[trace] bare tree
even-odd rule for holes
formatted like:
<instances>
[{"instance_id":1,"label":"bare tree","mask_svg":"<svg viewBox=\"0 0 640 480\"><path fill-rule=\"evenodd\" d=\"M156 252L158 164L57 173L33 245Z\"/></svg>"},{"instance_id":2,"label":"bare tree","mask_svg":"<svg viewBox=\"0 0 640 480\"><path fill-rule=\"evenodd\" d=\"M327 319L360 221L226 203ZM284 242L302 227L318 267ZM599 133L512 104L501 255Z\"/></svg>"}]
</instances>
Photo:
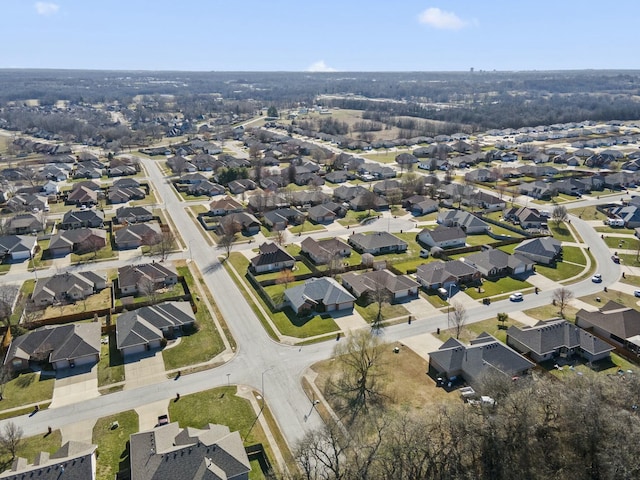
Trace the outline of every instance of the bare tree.
<instances>
[{"instance_id":1,"label":"bare tree","mask_svg":"<svg viewBox=\"0 0 640 480\"><path fill-rule=\"evenodd\" d=\"M138 291L144 296L148 298L148 302L152 305L156 304L159 298L158 285L152 278L148 277L143 277L138 284Z\"/></svg>"},{"instance_id":2,"label":"bare tree","mask_svg":"<svg viewBox=\"0 0 640 480\"><path fill-rule=\"evenodd\" d=\"M8 422L0 433L0 448L5 452L11 455L12 460L15 459L17 450L22 442L23 436L23 432L22 428L17 426L14 422Z\"/></svg>"},{"instance_id":3,"label":"bare tree","mask_svg":"<svg viewBox=\"0 0 640 480\"><path fill-rule=\"evenodd\" d=\"M163 262L167 258L169 253L175 248L176 242L176 238L171 230L167 229L162 231L161 233L153 236L153 243L150 247L150 254L160 257L160 261Z\"/></svg>"},{"instance_id":4,"label":"bare tree","mask_svg":"<svg viewBox=\"0 0 640 480\"><path fill-rule=\"evenodd\" d=\"M284 288L287 289L289 284L295 281L295 277L290 269L284 269L279 272L276 281L277 285L278 284L284 285Z\"/></svg>"},{"instance_id":5,"label":"bare tree","mask_svg":"<svg viewBox=\"0 0 640 480\"><path fill-rule=\"evenodd\" d=\"M8 365L2 365L0 368L0 401L4 399L4 393L6 385L12 378L12 373Z\"/></svg>"},{"instance_id":6,"label":"bare tree","mask_svg":"<svg viewBox=\"0 0 640 480\"><path fill-rule=\"evenodd\" d=\"M10 327L10 320L19 292L17 285L5 284L0 286L0 321L4 323L8 327Z\"/></svg>"},{"instance_id":7,"label":"bare tree","mask_svg":"<svg viewBox=\"0 0 640 480\"><path fill-rule=\"evenodd\" d=\"M375 275L373 282L369 285L369 289L366 294L367 300L371 303L375 303L377 310L376 316L371 325L372 331L377 332L383 328L383 319L382 310L384 303L388 303L391 299L390 291L387 289L384 283L384 277L381 275Z\"/></svg>"},{"instance_id":8,"label":"bare tree","mask_svg":"<svg viewBox=\"0 0 640 480\"><path fill-rule=\"evenodd\" d=\"M563 205L559 205L555 207L554 208L552 212L552 218L556 223L556 225L558 225L562 222L566 222L568 219L568 213L567 208Z\"/></svg>"},{"instance_id":9,"label":"bare tree","mask_svg":"<svg viewBox=\"0 0 640 480\"><path fill-rule=\"evenodd\" d=\"M276 244L282 247L287 243L288 237L288 231L285 229L281 230L276 230L272 238Z\"/></svg>"},{"instance_id":10,"label":"bare tree","mask_svg":"<svg viewBox=\"0 0 640 480\"><path fill-rule=\"evenodd\" d=\"M230 255L233 245L236 240L237 234L239 230L239 225L235 223L232 219L224 218L220 223L220 229L222 230L222 234L219 238L218 247L224 249L226 254L226 258L228 259Z\"/></svg>"},{"instance_id":11,"label":"bare tree","mask_svg":"<svg viewBox=\"0 0 640 480\"><path fill-rule=\"evenodd\" d=\"M373 191L368 191L363 194L362 202L361 204L363 208L368 210L367 216L371 216L371 210L376 208L377 204L377 196Z\"/></svg>"},{"instance_id":12,"label":"bare tree","mask_svg":"<svg viewBox=\"0 0 640 480\"><path fill-rule=\"evenodd\" d=\"M357 330L335 346L334 353L336 359L338 376L330 380L327 385L327 395L335 399L338 412L349 421L353 422L360 413L366 412L373 408L381 406L385 398L382 385L383 367L381 363L382 348L379 337L366 330Z\"/></svg>"},{"instance_id":13,"label":"bare tree","mask_svg":"<svg viewBox=\"0 0 640 480\"><path fill-rule=\"evenodd\" d=\"M448 316L449 327L455 329L456 339L459 339L462 330L466 324L467 320L467 315L466 308L459 302L453 302L451 305L452 309Z\"/></svg>"},{"instance_id":14,"label":"bare tree","mask_svg":"<svg viewBox=\"0 0 640 480\"><path fill-rule=\"evenodd\" d=\"M401 203L402 197L402 190L400 189L393 189L387 193L386 196L387 201L391 209L394 205L398 205Z\"/></svg>"},{"instance_id":15,"label":"bare tree","mask_svg":"<svg viewBox=\"0 0 640 480\"><path fill-rule=\"evenodd\" d=\"M559 312L561 317L564 318L564 311L568 304L574 297L574 293L567 288L563 287L555 290L552 297L555 305L559 307Z\"/></svg>"},{"instance_id":16,"label":"bare tree","mask_svg":"<svg viewBox=\"0 0 640 480\"><path fill-rule=\"evenodd\" d=\"M329 256L330 257L326 259L327 271L332 278L335 278L336 275L340 273L344 270L344 262L343 257L337 252Z\"/></svg>"}]
</instances>

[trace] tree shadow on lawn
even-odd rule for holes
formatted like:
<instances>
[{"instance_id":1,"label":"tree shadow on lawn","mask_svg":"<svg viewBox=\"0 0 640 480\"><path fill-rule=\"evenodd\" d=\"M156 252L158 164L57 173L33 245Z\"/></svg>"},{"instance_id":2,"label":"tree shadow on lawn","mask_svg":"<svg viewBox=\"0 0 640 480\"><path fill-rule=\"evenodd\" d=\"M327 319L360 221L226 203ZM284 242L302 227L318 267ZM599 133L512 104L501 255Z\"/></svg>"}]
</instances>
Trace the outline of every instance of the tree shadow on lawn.
<instances>
[{"instance_id":1,"label":"tree shadow on lawn","mask_svg":"<svg viewBox=\"0 0 640 480\"><path fill-rule=\"evenodd\" d=\"M312 320L318 316L323 319L331 318L331 314L324 312L325 313L312 312L303 315L299 315L294 312L290 307L286 307L282 312L286 315L290 322L296 327L303 327Z\"/></svg>"}]
</instances>

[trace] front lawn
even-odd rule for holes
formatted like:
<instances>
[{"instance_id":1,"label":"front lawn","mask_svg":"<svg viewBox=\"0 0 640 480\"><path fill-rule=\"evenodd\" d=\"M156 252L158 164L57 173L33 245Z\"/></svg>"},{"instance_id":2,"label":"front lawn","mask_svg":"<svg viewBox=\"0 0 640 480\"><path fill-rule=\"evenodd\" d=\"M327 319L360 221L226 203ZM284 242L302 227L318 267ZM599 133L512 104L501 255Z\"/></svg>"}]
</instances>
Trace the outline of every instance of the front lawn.
<instances>
[{"instance_id":1,"label":"front lawn","mask_svg":"<svg viewBox=\"0 0 640 480\"><path fill-rule=\"evenodd\" d=\"M124 366L124 361L121 353L117 348L115 334L114 332L107 337L102 338L108 338L108 343L101 343L101 354L98 366L98 386L100 387L114 383L125 381Z\"/></svg>"},{"instance_id":2,"label":"front lawn","mask_svg":"<svg viewBox=\"0 0 640 480\"><path fill-rule=\"evenodd\" d=\"M634 229L630 229L619 227L603 226L599 226L594 228L597 232L605 233L618 234L623 234L634 235L635 230Z\"/></svg>"},{"instance_id":3,"label":"front lawn","mask_svg":"<svg viewBox=\"0 0 640 480\"><path fill-rule=\"evenodd\" d=\"M559 307L552 305L544 305L536 308L525 310L522 312L533 318L540 320L548 320L560 317ZM570 305L567 305L564 310L564 318L574 323L576 314L579 309Z\"/></svg>"},{"instance_id":4,"label":"front lawn","mask_svg":"<svg viewBox=\"0 0 640 480\"><path fill-rule=\"evenodd\" d=\"M460 333L459 340L463 343L468 344L472 340L478 337L483 332L488 333L505 344L506 342L506 329L510 326L515 326L522 329L525 325L510 318L505 323L505 329L499 328L503 325L496 318L492 318L480 322L468 323L464 325ZM432 334L444 342L451 337L456 337L455 327L450 329L441 330L440 334Z\"/></svg>"},{"instance_id":5,"label":"front lawn","mask_svg":"<svg viewBox=\"0 0 640 480\"><path fill-rule=\"evenodd\" d=\"M548 226L553 235L554 238L562 242L574 242L576 241L569 228L567 224L563 223L558 224L554 221L549 221Z\"/></svg>"},{"instance_id":6,"label":"front lawn","mask_svg":"<svg viewBox=\"0 0 640 480\"><path fill-rule=\"evenodd\" d=\"M326 227L324 225L313 223L305 219L305 222L299 225L289 227L289 231L293 234L309 233L309 232L326 230Z\"/></svg>"},{"instance_id":7,"label":"front lawn","mask_svg":"<svg viewBox=\"0 0 640 480\"><path fill-rule=\"evenodd\" d=\"M445 307L449 305L448 302L439 295L436 290L426 290L422 289L419 294L428 301L432 305L437 308Z\"/></svg>"},{"instance_id":8,"label":"front lawn","mask_svg":"<svg viewBox=\"0 0 640 480\"><path fill-rule=\"evenodd\" d=\"M638 255L634 254L626 254L622 253L618 255L622 264L627 266L640 267L640 261Z\"/></svg>"},{"instance_id":9,"label":"front lawn","mask_svg":"<svg viewBox=\"0 0 640 480\"><path fill-rule=\"evenodd\" d=\"M628 275L627 273L623 279L622 277L618 280L622 283L629 284L634 286L640 288L640 276Z\"/></svg>"},{"instance_id":10,"label":"front lawn","mask_svg":"<svg viewBox=\"0 0 640 480\"><path fill-rule=\"evenodd\" d=\"M361 212L357 212L352 210L348 210L344 218L337 220L339 224L346 227L347 226L358 225L362 221L370 216L368 212L366 211Z\"/></svg>"},{"instance_id":11,"label":"front lawn","mask_svg":"<svg viewBox=\"0 0 640 480\"><path fill-rule=\"evenodd\" d=\"M395 318L408 316L410 312L403 306L398 304L390 304L385 302L382 306L382 319L383 321ZM354 305L357 311L368 323L372 323L376 319L377 315L378 307L377 303L374 302L366 306L362 306L357 303Z\"/></svg>"},{"instance_id":12,"label":"front lawn","mask_svg":"<svg viewBox=\"0 0 640 480\"><path fill-rule=\"evenodd\" d=\"M637 303L639 299L633 295L609 289L607 292L602 291L597 293L581 297L579 299L595 307L599 308L606 304L609 301L614 301L627 307L636 308L638 307ZM598 297L601 301L596 301Z\"/></svg>"},{"instance_id":13,"label":"front lawn","mask_svg":"<svg viewBox=\"0 0 640 480\"><path fill-rule=\"evenodd\" d=\"M568 214L573 214L586 221L600 220L604 220L607 218L605 214L596 209L594 205L582 208L576 208L568 210Z\"/></svg>"},{"instance_id":14,"label":"front lawn","mask_svg":"<svg viewBox=\"0 0 640 480\"><path fill-rule=\"evenodd\" d=\"M437 210L436 212L429 213L424 215L417 216L413 216L414 220L419 223L424 222L429 222L436 221L438 214Z\"/></svg>"},{"instance_id":15,"label":"front lawn","mask_svg":"<svg viewBox=\"0 0 640 480\"><path fill-rule=\"evenodd\" d=\"M584 266L563 262L557 262L555 266L536 265L536 272L548 278L557 282L568 279L578 275L584 270Z\"/></svg>"},{"instance_id":16,"label":"front lawn","mask_svg":"<svg viewBox=\"0 0 640 480\"><path fill-rule=\"evenodd\" d=\"M292 271L293 276L297 276L304 275L312 273L308 266L303 262L297 261ZM282 276L282 272L277 270L276 272L272 272L261 274L255 276L256 280L260 282L270 280L276 280Z\"/></svg>"},{"instance_id":17,"label":"front lawn","mask_svg":"<svg viewBox=\"0 0 640 480\"><path fill-rule=\"evenodd\" d=\"M121 470L125 470L129 468L129 441L130 435L138 432L139 428L139 422L138 415L134 410L131 410L98 419L93 429L92 436L92 442L98 446L99 453L96 464L96 477L99 479L109 479L116 478L116 474ZM112 428L113 422L118 422L118 427Z\"/></svg>"},{"instance_id":18,"label":"front lawn","mask_svg":"<svg viewBox=\"0 0 640 480\"><path fill-rule=\"evenodd\" d=\"M165 368L171 370L208 361L224 350L224 344L210 313L202 300L195 299L197 310L195 315L197 330L188 330L182 334L179 345L162 351ZM184 277L194 298L198 295L192 274L188 266L177 267L178 274Z\"/></svg>"},{"instance_id":19,"label":"front lawn","mask_svg":"<svg viewBox=\"0 0 640 480\"><path fill-rule=\"evenodd\" d=\"M39 373L30 372L20 374L15 378L5 384L2 401L0 403L0 410L4 410L29 404L48 401L52 399L55 378L53 374L43 376Z\"/></svg>"},{"instance_id":20,"label":"front lawn","mask_svg":"<svg viewBox=\"0 0 640 480\"><path fill-rule=\"evenodd\" d=\"M585 256L581 248L572 246L567 246L562 248L563 257L563 261L566 262L574 263L582 265L586 265L587 261Z\"/></svg>"},{"instance_id":21,"label":"front lawn","mask_svg":"<svg viewBox=\"0 0 640 480\"><path fill-rule=\"evenodd\" d=\"M51 434L45 435L36 435L31 437L23 438L15 453L17 457L25 458L29 464L33 463L37 455L41 452L47 452L51 454L58 450L61 446L62 438L60 430L54 430ZM11 467L11 455L7 452L3 451L0 457L0 467L3 471ZM11 478L33 478L23 474L17 474Z\"/></svg>"},{"instance_id":22,"label":"front lawn","mask_svg":"<svg viewBox=\"0 0 640 480\"><path fill-rule=\"evenodd\" d=\"M476 300L497 295L505 294L513 292L526 290L534 287L526 281L507 276L495 280L490 280L484 279L481 288L482 290L479 294L477 286L465 289L465 293Z\"/></svg>"},{"instance_id":23,"label":"front lawn","mask_svg":"<svg viewBox=\"0 0 640 480\"><path fill-rule=\"evenodd\" d=\"M606 245L612 249L622 249L638 251L640 247L640 242L637 238L625 237L621 237L605 236L604 239Z\"/></svg>"}]
</instances>

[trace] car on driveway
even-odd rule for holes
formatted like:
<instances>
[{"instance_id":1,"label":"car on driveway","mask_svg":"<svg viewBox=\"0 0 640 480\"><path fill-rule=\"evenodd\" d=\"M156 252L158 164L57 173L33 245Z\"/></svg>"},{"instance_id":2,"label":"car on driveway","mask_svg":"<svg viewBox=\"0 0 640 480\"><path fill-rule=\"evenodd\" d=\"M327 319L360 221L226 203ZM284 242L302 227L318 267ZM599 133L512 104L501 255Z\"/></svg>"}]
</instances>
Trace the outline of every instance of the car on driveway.
<instances>
[{"instance_id":1,"label":"car on driveway","mask_svg":"<svg viewBox=\"0 0 640 480\"><path fill-rule=\"evenodd\" d=\"M598 274L593 275L591 279L593 283L601 283L602 281L602 275L598 273Z\"/></svg>"},{"instance_id":2,"label":"car on driveway","mask_svg":"<svg viewBox=\"0 0 640 480\"><path fill-rule=\"evenodd\" d=\"M640 290L634 290L634 296L636 297L640 297Z\"/></svg>"},{"instance_id":3,"label":"car on driveway","mask_svg":"<svg viewBox=\"0 0 640 480\"><path fill-rule=\"evenodd\" d=\"M523 294L519 292L517 292L510 295L509 299L514 302L523 301Z\"/></svg>"}]
</instances>

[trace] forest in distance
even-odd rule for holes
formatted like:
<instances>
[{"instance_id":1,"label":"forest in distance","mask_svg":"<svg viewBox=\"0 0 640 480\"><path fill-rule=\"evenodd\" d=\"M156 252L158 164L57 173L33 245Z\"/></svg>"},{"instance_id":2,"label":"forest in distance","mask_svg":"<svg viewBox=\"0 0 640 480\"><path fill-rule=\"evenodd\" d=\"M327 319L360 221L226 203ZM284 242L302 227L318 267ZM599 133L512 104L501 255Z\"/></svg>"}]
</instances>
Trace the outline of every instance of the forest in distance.
<instances>
[{"instance_id":1,"label":"forest in distance","mask_svg":"<svg viewBox=\"0 0 640 480\"><path fill-rule=\"evenodd\" d=\"M195 119L208 112L224 110L247 112L272 105L284 109L321 104L328 108L358 109L374 120L379 115L407 116L446 123L469 132L498 128L511 128L585 121L634 120L640 118L640 71L630 70L540 71L520 72L346 72L317 73L313 72L196 72L108 71L0 69L0 108L6 109L28 99L37 99L40 106L52 105L62 100L74 105L117 104L124 108L142 96L158 98L170 96L185 119Z\"/></svg>"}]
</instances>

